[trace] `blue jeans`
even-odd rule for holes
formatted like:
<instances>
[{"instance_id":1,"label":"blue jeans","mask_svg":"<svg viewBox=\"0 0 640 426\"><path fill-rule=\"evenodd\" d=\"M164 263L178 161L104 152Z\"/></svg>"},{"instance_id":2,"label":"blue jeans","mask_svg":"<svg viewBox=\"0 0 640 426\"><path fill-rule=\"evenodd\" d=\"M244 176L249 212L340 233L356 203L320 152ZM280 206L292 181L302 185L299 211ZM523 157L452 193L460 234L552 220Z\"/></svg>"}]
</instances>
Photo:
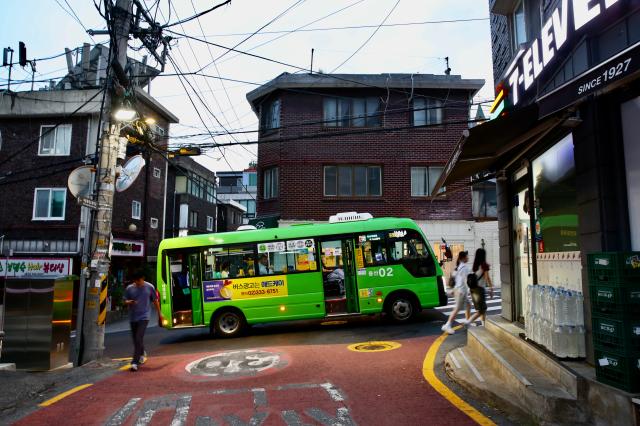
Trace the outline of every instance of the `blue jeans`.
<instances>
[{"instance_id":1,"label":"blue jeans","mask_svg":"<svg viewBox=\"0 0 640 426\"><path fill-rule=\"evenodd\" d=\"M132 360L132 364L139 364L141 356L144 354L144 336L149 320L130 321L132 335L134 346L134 350Z\"/></svg>"}]
</instances>

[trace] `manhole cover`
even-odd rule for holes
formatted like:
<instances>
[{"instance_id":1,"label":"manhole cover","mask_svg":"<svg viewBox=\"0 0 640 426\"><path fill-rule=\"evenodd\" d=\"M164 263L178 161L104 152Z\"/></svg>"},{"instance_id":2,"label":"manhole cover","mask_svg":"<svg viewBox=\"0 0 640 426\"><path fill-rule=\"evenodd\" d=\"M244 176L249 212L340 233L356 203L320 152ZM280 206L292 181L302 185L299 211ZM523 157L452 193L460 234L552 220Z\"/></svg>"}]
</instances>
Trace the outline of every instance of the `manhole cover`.
<instances>
[{"instance_id":1,"label":"manhole cover","mask_svg":"<svg viewBox=\"0 0 640 426\"><path fill-rule=\"evenodd\" d=\"M348 346L348 350L359 352L376 352L392 350L401 347L400 343L388 341L373 341L371 342L358 343Z\"/></svg>"},{"instance_id":2,"label":"manhole cover","mask_svg":"<svg viewBox=\"0 0 640 426\"><path fill-rule=\"evenodd\" d=\"M251 376L256 375L266 370L278 367L284 367L286 363L279 354L262 350L242 350L216 354L202 358L192 362L185 367L186 371L193 375L200 376L228 378L233 377Z\"/></svg>"}]
</instances>

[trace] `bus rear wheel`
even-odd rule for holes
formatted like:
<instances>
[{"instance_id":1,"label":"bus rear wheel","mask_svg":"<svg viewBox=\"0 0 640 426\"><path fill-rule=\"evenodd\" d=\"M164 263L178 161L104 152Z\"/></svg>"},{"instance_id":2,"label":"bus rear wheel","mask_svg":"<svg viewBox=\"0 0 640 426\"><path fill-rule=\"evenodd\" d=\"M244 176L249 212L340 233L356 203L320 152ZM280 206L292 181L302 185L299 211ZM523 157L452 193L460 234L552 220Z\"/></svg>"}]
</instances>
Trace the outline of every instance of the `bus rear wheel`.
<instances>
[{"instance_id":1,"label":"bus rear wheel","mask_svg":"<svg viewBox=\"0 0 640 426\"><path fill-rule=\"evenodd\" d=\"M408 322L414 318L418 312L413 298L406 294L397 294L392 296L387 302L386 309L387 314L393 322L400 323Z\"/></svg>"},{"instance_id":2,"label":"bus rear wheel","mask_svg":"<svg viewBox=\"0 0 640 426\"><path fill-rule=\"evenodd\" d=\"M239 336L244 330L246 325L246 321L242 313L236 310L226 309L225 310L215 313L212 322L212 330L215 336L226 338Z\"/></svg>"}]
</instances>

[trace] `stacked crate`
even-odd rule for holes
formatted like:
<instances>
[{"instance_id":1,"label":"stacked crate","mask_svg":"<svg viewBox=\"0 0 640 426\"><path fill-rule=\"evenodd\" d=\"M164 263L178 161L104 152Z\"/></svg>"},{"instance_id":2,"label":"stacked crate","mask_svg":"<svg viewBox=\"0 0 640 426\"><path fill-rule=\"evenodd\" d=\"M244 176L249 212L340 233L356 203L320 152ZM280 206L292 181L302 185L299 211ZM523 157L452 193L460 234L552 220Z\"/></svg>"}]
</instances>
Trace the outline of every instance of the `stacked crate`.
<instances>
[{"instance_id":1,"label":"stacked crate","mask_svg":"<svg viewBox=\"0 0 640 426\"><path fill-rule=\"evenodd\" d=\"M640 252L602 252L588 255L588 266L591 306L592 310L592 329L595 352L596 376L599 381L629 392L640 392Z\"/></svg>"}]
</instances>

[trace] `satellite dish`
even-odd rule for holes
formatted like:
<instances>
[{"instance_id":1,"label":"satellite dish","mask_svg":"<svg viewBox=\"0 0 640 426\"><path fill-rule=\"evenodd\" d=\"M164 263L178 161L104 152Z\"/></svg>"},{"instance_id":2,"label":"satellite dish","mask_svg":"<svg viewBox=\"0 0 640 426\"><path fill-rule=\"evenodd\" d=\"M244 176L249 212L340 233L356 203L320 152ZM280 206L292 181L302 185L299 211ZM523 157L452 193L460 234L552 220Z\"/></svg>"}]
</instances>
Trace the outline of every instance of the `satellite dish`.
<instances>
[{"instance_id":1,"label":"satellite dish","mask_svg":"<svg viewBox=\"0 0 640 426\"><path fill-rule=\"evenodd\" d=\"M136 155L129 159L122 167L120 174L117 179L116 184L116 192L123 192L131 186L138 176L140 172L146 163L142 155Z\"/></svg>"},{"instance_id":2,"label":"satellite dish","mask_svg":"<svg viewBox=\"0 0 640 426\"><path fill-rule=\"evenodd\" d=\"M74 197L79 198L89 197L91 194L94 170L93 166L87 166L82 166L77 168L71 172L68 178L68 188Z\"/></svg>"}]
</instances>

